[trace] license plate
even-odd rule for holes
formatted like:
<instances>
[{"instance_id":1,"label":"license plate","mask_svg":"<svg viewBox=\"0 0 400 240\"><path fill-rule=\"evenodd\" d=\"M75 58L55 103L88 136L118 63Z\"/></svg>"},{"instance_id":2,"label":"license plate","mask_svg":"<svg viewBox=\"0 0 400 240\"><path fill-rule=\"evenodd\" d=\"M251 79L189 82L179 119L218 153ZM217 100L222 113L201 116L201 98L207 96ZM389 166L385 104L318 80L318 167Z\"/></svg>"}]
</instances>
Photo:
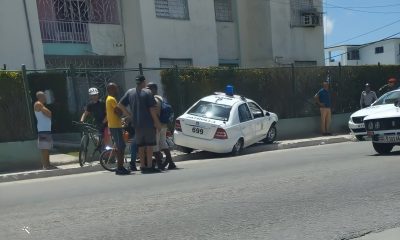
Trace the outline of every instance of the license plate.
<instances>
[{"instance_id":1,"label":"license plate","mask_svg":"<svg viewBox=\"0 0 400 240\"><path fill-rule=\"evenodd\" d=\"M384 136L383 139L384 142L393 143L400 142L400 136Z\"/></svg>"},{"instance_id":2,"label":"license plate","mask_svg":"<svg viewBox=\"0 0 400 240\"><path fill-rule=\"evenodd\" d=\"M204 130L201 128L197 127L193 127L192 130L192 132L198 134L203 135L204 134Z\"/></svg>"},{"instance_id":3,"label":"license plate","mask_svg":"<svg viewBox=\"0 0 400 240\"><path fill-rule=\"evenodd\" d=\"M358 123L357 128L365 128L365 125L363 124L359 124Z\"/></svg>"}]
</instances>

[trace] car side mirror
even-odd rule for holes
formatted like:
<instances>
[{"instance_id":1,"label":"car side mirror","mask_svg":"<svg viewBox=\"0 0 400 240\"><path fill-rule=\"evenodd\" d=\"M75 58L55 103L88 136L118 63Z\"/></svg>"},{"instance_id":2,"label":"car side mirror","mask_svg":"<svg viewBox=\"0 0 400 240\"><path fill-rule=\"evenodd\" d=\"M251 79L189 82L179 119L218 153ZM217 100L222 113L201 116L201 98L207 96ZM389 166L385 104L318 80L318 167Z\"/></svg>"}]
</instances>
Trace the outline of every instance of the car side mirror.
<instances>
[{"instance_id":1,"label":"car side mirror","mask_svg":"<svg viewBox=\"0 0 400 240\"><path fill-rule=\"evenodd\" d=\"M270 113L268 111L264 111L264 115L266 116L270 116Z\"/></svg>"}]
</instances>

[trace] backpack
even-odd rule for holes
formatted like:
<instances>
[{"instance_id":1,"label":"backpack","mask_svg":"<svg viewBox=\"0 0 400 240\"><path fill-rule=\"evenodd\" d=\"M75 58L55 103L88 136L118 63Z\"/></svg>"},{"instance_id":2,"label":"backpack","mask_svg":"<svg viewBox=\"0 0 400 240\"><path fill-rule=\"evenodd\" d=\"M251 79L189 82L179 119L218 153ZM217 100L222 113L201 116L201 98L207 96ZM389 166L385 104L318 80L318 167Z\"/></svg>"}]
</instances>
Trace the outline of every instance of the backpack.
<instances>
[{"instance_id":1,"label":"backpack","mask_svg":"<svg viewBox=\"0 0 400 240\"><path fill-rule=\"evenodd\" d=\"M160 122L164 124L174 123L174 113L171 105L167 102L161 98L157 97L157 99L159 99L161 103L160 116Z\"/></svg>"}]
</instances>

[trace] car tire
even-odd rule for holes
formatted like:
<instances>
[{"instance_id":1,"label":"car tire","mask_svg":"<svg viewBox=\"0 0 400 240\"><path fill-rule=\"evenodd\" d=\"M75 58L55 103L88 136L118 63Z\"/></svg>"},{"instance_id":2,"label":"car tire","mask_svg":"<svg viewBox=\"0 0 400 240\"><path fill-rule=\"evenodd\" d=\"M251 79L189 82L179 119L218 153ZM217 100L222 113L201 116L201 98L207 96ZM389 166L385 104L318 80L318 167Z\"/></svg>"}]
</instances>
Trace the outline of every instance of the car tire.
<instances>
[{"instance_id":1,"label":"car tire","mask_svg":"<svg viewBox=\"0 0 400 240\"><path fill-rule=\"evenodd\" d=\"M179 146L179 150L184 153L187 154L188 154L192 153L194 149L185 147Z\"/></svg>"},{"instance_id":2,"label":"car tire","mask_svg":"<svg viewBox=\"0 0 400 240\"><path fill-rule=\"evenodd\" d=\"M359 141L364 141L364 136L362 135L355 135L356 139Z\"/></svg>"},{"instance_id":3,"label":"car tire","mask_svg":"<svg viewBox=\"0 0 400 240\"><path fill-rule=\"evenodd\" d=\"M269 144L273 143L276 140L277 136L277 130L275 122L270 128L265 139L263 141L264 143Z\"/></svg>"},{"instance_id":4,"label":"car tire","mask_svg":"<svg viewBox=\"0 0 400 240\"><path fill-rule=\"evenodd\" d=\"M390 144L374 143L373 141L373 146L376 152L380 154L387 154L391 152L394 146L395 145Z\"/></svg>"},{"instance_id":5,"label":"car tire","mask_svg":"<svg viewBox=\"0 0 400 240\"><path fill-rule=\"evenodd\" d=\"M231 154L234 156L237 156L241 154L243 149L244 143L242 138L240 138L233 147L232 150Z\"/></svg>"}]
</instances>

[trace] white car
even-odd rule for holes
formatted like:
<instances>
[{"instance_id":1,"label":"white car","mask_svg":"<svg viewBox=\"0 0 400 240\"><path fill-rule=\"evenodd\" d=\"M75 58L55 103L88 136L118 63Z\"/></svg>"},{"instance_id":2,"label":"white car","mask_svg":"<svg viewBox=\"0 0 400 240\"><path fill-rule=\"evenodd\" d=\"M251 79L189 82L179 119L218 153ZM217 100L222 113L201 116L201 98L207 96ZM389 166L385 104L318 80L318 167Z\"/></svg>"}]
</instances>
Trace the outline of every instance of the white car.
<instances>
[{"instance_id":1,"label":"white car","mask_svg":"<svg viewBox=\"0 0 400 240\"><path fill-rule=\"evenodd\" d=\"M276 123L278 122L278 118L276 114L264 110L255 102L242 96L229 96L223 93L216 93L216 94L202 98L191 107L181 116L177 119L175 124L174 139L175 144L183 148L185 152L189 153L194 149L217 153L232 153L236 155L240 153L242 149L263 140L266 143L271 143L275 141L277 134Z\"/></svg>"},{"instance_id":2,"label":"white car","mask_svg":"<svg viewBox=\"0 0 400 240\"><path fill-rule=\"evenodd\" d=\"M395 107L393 103L394 108L386 111L375 114L370 115L365 118L364 121L368 134L368 135L372 137L372 143L375 150L377 152L380 154L385 154L390 153L395 145L400 145L400 109L398 106L398 102Z\"/></svg>"},{"instance_id":3,"label":"white car","mask_svg":"<svg viewBox=\"0 0 400 240\"><path fill-rule=\"evenodd\" d=\"M369 115L378 113L386 111L394 108L395 106L393 104L396 100L400 99L400 90L394 90L383 95L378 99L369 107L360 110L356 112L351 115L349 120L348 125L351 131L356 137L358 140L362 140L364 136L367 136L367 132L365 128L364 122L364 118Z\"/></svg>"}]
</instances>

